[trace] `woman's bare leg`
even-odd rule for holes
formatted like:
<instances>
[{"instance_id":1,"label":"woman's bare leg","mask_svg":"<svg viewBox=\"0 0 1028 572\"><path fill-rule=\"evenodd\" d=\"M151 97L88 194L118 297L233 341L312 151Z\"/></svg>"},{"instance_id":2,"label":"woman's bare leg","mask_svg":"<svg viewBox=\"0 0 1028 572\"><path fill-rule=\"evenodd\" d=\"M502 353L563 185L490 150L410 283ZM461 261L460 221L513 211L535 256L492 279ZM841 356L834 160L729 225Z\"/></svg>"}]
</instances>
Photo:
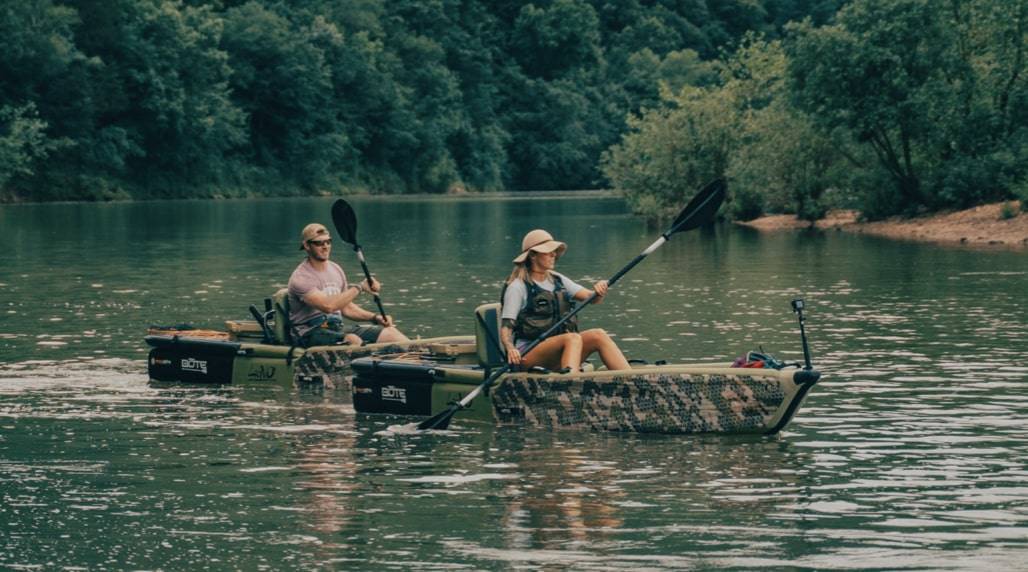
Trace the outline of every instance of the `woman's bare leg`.
<instances>
[{"instance_id":1,"label":"woman's bare leg","mask_svg":"<svg viewBox=\"0 0 1028 572\"><path fill-rule=\"evenodd\" d=\"M582 361L582 337L576 333L567 333L549 338L542 342L523 358L522 365L527 368L539 366L552 370L571 367L572 371L577 371Z\"/></svg>"},{"instance_id":2,"label":"woman's bare leg","mask_svg":"<svg viewBox=\"0 0 1028 572\"><path fill-rule=\"evenodd\" d=\"M581 332L582 344L583 342L582 356L587 359L593 352L598 352L602 361L608 370L617 370L630 369L630 365L624 355L616 344L610 337L605 330L597 328Z\"/></svg>"}]
</instances>

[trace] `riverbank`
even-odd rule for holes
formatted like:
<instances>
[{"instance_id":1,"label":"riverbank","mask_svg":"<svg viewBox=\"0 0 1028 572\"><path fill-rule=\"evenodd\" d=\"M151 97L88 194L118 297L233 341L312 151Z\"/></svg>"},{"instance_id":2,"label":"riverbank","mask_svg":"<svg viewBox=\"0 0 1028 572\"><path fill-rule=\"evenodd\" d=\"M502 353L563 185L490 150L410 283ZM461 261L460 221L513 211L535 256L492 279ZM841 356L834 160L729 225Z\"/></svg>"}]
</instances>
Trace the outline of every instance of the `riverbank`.
<instances>
[{"instance_id":1,"label":"riverbank","mask_svg":"<svg viewBox=\"0 0 1028 572\"><path fill-rule=\"evenodd\" d=\"M820 229L868 234L903 240L912 240L956 244L1028 247L1028 214L1020 210L1018 200L984 205L961 211L942 213L907 219L897 218L871 222L858 222L856 211L832 211L823 219L816 221L813 226ZM750 221L736 223L764 231L806 228L811 226L810 222L798 220L794 215L770 215ZM1012 213L1016 216L1004 218L1004 213Z\"/></svg>"}]
</instances>

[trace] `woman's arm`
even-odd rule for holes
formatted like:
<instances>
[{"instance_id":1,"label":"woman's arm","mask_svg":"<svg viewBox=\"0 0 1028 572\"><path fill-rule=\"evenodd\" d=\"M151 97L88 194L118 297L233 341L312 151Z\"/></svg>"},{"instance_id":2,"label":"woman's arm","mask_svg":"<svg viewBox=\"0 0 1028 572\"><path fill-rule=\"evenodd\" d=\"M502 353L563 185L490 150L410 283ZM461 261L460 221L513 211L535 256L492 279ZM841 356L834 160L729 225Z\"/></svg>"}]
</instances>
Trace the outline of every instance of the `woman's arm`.
<instances>
[{"instance_id":1,"label":"woman's arm","mask_svg":"<svg viewBox=\"0 0 1028 572\"><path fill-rule=\"evenodd\" d=\"M595 283L593 290L585 289L579 290L574 296L575 299L579 301L584 301L596 294L596 298L594 299L593 303L597 304L602 302L608 291L608 283L605 279Z\"/></svg>"},{"instance_id":2,"label":"woman's arm","mask_svg":"<svg viewBox=\"0 0 1028 572\"><path fill-rule=\"evenodd\" d=\"M514 342L513 333L514 321L509 319L503 319L500 332L501 343L507 355L507 362L515 365L521 363L521 355Z\"/></svg>"},{"instance_id":3,"label":"woman's arm","mask_svg":"<svg viewBox=\"0 0 1028 572\"><path fill-rule=\"evenodd\" d=\"M516 365L521 363L521 356L514 342L514 327L517 319L527 300L527 291L522 281L515 281L508 284L504 293L501 308L500 342L506 352L508 363Z\"/></svg>"}]
</instances>

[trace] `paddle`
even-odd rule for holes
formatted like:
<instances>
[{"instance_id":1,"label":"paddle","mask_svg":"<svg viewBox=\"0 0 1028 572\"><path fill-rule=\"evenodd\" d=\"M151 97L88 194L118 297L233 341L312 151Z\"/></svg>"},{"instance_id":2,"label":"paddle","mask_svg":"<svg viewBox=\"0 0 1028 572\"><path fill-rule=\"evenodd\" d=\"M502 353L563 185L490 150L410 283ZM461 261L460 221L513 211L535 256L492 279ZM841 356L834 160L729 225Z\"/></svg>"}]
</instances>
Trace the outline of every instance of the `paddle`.
<instances>
[{"instance_id":1,"label":"paddle","mask_svg":"<svg viewBox=\"0 0 1028 572\"><path fill-rule=\"evenodd\" d=\"M657 240L608 280L608 287L611 287L647 256L666 242L673 234L694 229L712 220L725 197L726 185L724 179L716 179L703 188L678 215L668 231L664 232ZM502 375L510 370L509 364L495 370L476 388L445 410L418 424L417 430L446 429L455 413L467 407L470 402ZM567 314L526 347L522 354L526 355L543 341L561 328L561 326L598 297L595 292L584 303L577 305L575 309Z\"/></svg>"},{"instance_id":2,"label":"paddle","mask_svg":"<svg viewBox=\"0 0 1028 572\"><path fill-rule=\"evenodd\" d=\"M345 242L352 244L369 285L373 282L363 254L362 248L357 242L356 237L357 221L355 212L349 204L343 199L337 199L332 208L332 218L337 231L340 236ZM386 314L378 294L373 293L374 300L383 319L386 320Z\"/></svg>"}]
</instances>

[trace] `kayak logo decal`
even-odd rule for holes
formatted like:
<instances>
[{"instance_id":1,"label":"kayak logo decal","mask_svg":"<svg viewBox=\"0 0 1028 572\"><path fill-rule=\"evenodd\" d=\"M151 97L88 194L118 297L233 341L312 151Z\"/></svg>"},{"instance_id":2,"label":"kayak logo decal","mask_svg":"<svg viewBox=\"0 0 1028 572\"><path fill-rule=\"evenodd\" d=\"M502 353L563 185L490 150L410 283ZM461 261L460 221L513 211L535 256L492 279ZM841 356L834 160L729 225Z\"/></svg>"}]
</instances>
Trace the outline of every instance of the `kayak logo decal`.
<instances>
[{"instance_id":1,"label":"kayak logo decal","mask_svg":"<svg viewBox=\"0 0 1028 572\"><path fill-rule=\"evenodd\" d=\"M181 359L181 369L184 371L189 371L206 374L208 373L206 360L200 360L190 357Z\"/></svg>"},{"instance_id":2,"label":"kayak logo decal","mask_svg":"<svg viewBox=\"0 0 1028 572\"><path fill-rule=\"evenodd\" d=\"M406 389L390 385L381 388L381 397L383 401L393 401L405 404L407 403L406 394Z\"/></svg>"},{"instance_id":3,"label":"kayak logo decal","mask_svg":"<svg viewBox=\"0 0 1028 572\"><path fill-rule=\"evenodd\" d=\"M247 377L248 381L266 381L274 379L276 369L275 366L265 365L258 365L257 367L253 368L248 372Z\"/></svg>"}]
</instances>

